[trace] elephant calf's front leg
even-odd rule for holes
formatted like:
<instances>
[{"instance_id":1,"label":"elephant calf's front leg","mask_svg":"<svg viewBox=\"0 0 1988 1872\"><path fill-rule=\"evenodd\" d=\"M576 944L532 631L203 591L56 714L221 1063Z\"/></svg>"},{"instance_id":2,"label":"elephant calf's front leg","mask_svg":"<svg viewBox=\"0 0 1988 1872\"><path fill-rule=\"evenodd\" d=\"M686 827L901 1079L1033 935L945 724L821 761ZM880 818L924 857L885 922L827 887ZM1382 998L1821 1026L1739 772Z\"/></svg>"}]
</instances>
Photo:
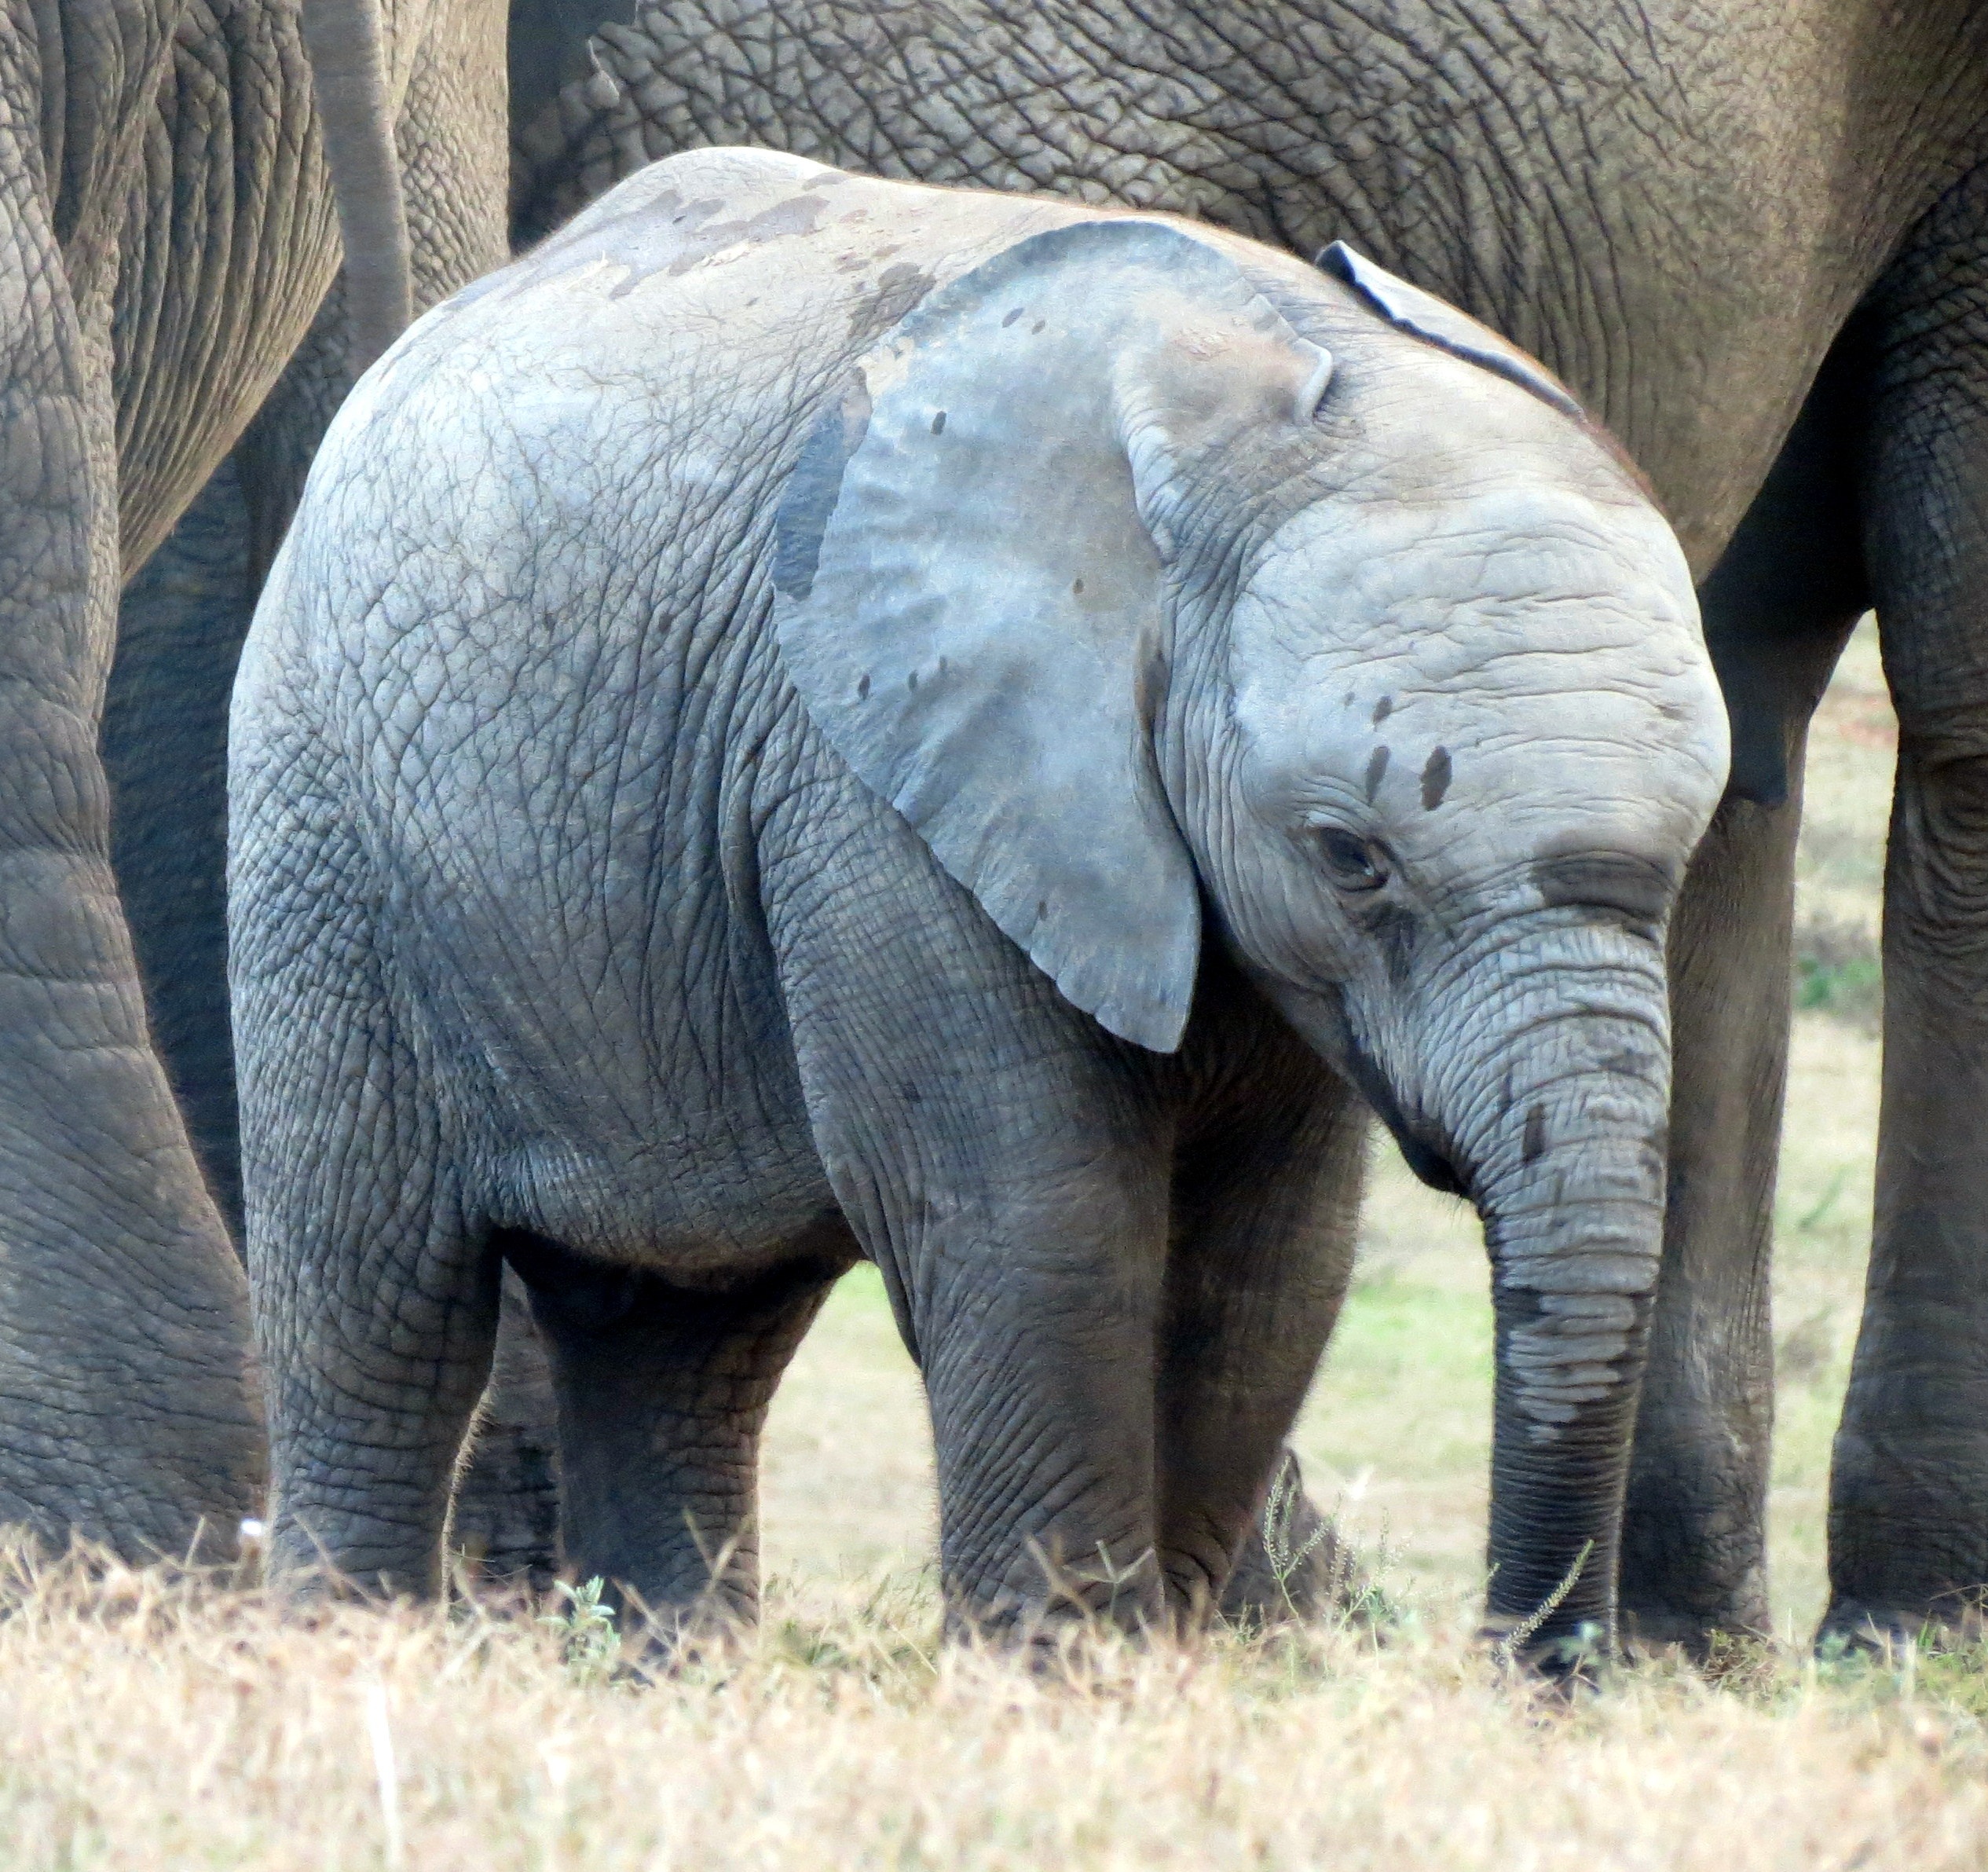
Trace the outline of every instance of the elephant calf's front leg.
<instances>
[{"instance_id":1,"label":"elephant calf's front leg","mask_svg":"<svg viewBox=\"0 0 1988 1872\"><path fill-rule=\"evenodd\" d=\"M1093 1201L1016 1207L958 1226L943 1247L925 1243L926 1286L916 1309L939 1472L942 1566L949 1632L1034 1645L1071 1622L1099 1619L1130 1631L1155 1628L1164 1617L1165 1593L1157 1551L1153 1383L1159 1216L1143 1241L1124 1222L1142 1207L1135 1193L1098 1192Z\"/></svg>"},{"instance_id":2,"label":"elephant calf's front leg","mask_svg":"<svg viewBox=\"0 0 1988 1872\"><path fill-rule=\"evenodd\" d=\"M1334 1540L1302 1494L1276 1503L1276 1525L1261 1527L1269 1488L1283 1470L1286 1489L1302 1488L1280 1446L1303 1401L1342 1303L1351 1273L1367 1109L1291 1035L1267 1042L1264 1085L1241 1124L1203 1137L1182 1152L1175 1180L1175 1218L1162 1340L1159 1423L1159 1548L1176 1614L1195 1618L1216 1596L1224 1614L1251 1625L1309 1614L1337 1584L1313 1573L1315 1558L1344 1567Z\"/></svg>"}]
</instances>

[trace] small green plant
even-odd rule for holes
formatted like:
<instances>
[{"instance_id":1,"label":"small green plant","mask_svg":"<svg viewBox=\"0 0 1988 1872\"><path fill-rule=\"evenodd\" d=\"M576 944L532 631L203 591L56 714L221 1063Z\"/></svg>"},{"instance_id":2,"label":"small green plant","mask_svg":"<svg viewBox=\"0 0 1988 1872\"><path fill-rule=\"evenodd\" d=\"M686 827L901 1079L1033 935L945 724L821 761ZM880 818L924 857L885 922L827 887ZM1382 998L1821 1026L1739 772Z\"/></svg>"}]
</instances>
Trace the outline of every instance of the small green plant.
<instances>
[{"instance_id":1,"label":"small green plant","mask_svg":"<svg viewBox=\"0 0 1988 1872\"><path fill-rule=\"evenodd\" d=\"M597 1575L578 1587L563 1581L555 1582L555 1589L567 1602L565 1610L544 1615L540 1622L561 1632L566 1666L575 1681L587 1685L610 1680L620 1661L622 1643L613 1606L604 1603L605 1581Z\"/></svg>"}]
</instances>

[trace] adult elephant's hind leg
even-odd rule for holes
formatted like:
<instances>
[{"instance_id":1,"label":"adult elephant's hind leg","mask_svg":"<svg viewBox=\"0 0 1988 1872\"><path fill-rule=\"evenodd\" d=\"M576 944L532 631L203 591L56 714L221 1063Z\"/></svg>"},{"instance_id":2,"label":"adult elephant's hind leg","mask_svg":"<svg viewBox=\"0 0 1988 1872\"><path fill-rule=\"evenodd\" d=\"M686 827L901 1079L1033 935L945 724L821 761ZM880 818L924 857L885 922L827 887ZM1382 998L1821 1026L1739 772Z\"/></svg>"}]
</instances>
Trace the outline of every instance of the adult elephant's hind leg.
<instances>
[{"instance_id":1,"label":"adult elephant's hind leg","mask_svg":"<svg viewBox=\"0 0 1988 1872\"><path fill-rule=\"evenodd\" d=\"M33 36L9 33L0 46L0 1522L27 1525L57 1548L75 1533L111 1544L133 1559L187 1554L202 1537L229 1548L262 1478L262 1449L247 1379L247 1293L150 1040L128 931L108 863L108 793L97 738L114 626L119 536L107 314L79 315L40 190L46 156L30 103L39 84L18 68Z\"/></svg>"},{"instance_id":2,"label":"adult elephant's hind leg","mask_svg":"<svg viewBox=\"0 0 1988 1872\"><path fill-rule=\"evenodd\" d=\"M507 1232L498 1240L511 1265L524 1277L548 1355L559 1427L564 1558L580 1579L600 1577L617 1595L670 1624L708 1610L749 1619L758 1609L757 1461L760 1438L778 1381L836 1279L855 1258L855 1245L838 1216L811 1228L773 1270L738 1284L700 1290L672 1284L657 1276L586 1262L536 1235Z\"/></svg>"},{"instance_id":3,"label":"adult elephant's hind leg","mask_svg":"<svg viewBox=\"0 0 1988 1872\"><path fill-rule=\"evenodd\" d=\"M1619 1590L1625 1629L1637 1640L1705 1652L1715 1636L1767 1630L1766 1511L1773 1412L1773 1357L1769 1283L1774 1193L1788 1055L1794 865L1807 726L1850 628L1865 606L1850 456L1857 434L1848 349L1826 365L1773 472L1701 595L1707 636L1733 720L1734 762L1730 790L1691 864L1671 934L1674 1071L1668 1212L1661 1273L1625 1507Z\"/></svg>"},{"instance_id":4,"label":"adult elephant's hind leg","mask_svg":"<svg viewBox=\"0 0 1988 1872\"><path fill-rule=\"evenodd\" d=\"M1924 1623L1975 1625L1988 1591L1988 176L1979 170L1937 209L1873 299L1877 357L1867 480L1868 546L1885 662L1899 724L1900 747L1887 859L1884 940L1884 1058L1873 1238L1863 1321L1833 1456L1829 1526L1832 1602L1825 1628L1854 1638L1909 1634Z\"/></svg>"}]
</instances>

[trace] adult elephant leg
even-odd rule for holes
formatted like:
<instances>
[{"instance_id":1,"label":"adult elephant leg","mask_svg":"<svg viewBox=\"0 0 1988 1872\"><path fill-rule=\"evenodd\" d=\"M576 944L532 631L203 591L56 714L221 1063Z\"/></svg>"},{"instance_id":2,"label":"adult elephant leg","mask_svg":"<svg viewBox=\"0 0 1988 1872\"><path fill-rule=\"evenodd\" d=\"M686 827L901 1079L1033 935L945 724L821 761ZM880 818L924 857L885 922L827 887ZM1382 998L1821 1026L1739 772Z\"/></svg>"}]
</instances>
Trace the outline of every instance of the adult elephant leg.
<instances>
[{"instance_id":1,"label":"adult elephant leg","mask_svg":"<svg viewBox=\"0 0 1988 1872\"><path fill-rule=\"evenodd\" d=\"M152 1031L209 1185L231 1229L239 1236L240 1212L235 1086L225 992L226 715L232 678L256 597L241 449L229 459L126 592L120 610L118 649L107 694L101 746L112 797L111 859L129 918Z\"/></svg>"},{"instance_id":2,"label":"adult elephant leg","mask_svg":"<svg viewBox=\"0 0 1988 1872\"><path fill-rule=\"evenodd\" d=\"M41 152L6 146L34 121L27 112L0 127L0 273L13 284L0 317L0 1028L8 1062L0 1086L0 1522L24 1522L58 1544L74 1533L108 1541L130 1556L229 1546L261 1478L260 1444L247 1382L245 1291L148 1039L132 951L108 859L108 794L96 744L118 583L118 526L108 343L79 320L35 181Z\"/></svg>"},{"instance_id":3,"label":"adult elephant leg","mask_svg":"<svg viewBox=\"0 0 1988 1872\"><path fill-rule=\"evenodd\" d=\"M1230 1616L1254 1624L1316 1612L1344 1559L1328 1533L1302 1561L1294 1554L1320 1526L1302 1495L1279 1504L1282 1519L1266 1549L1262 1517L1269 1489L1283 1468L1282 1448L1342 1302L1351 1270L1367 1123L1367 1108L1216 962L1208 963L1197 999L1195 1021L1218 1023L1228 1045L1249 1035L1235 1091L1181 1146L1175 1168L1172 1243L1162 1328L1158 1409L1159 1549L1171 1603L1190 1618L1214 1602Z\"/></svg>"},{"instance_id":4,"label":"adult elephant leg","mask_svg":"<svg viewBox=\"0 0 1988 1872\"><path fill-rule=\"evenodd\" d=\"M504 1254L530 1289L532 1310L546 1346L558 1412L562 1491L562 1544L567 1565L581 1578L601 1577L621 1598L664 1620L686 1620L704 1610L749 1620L759 1608L757 1465L760 1438L778 1381L835 1280L858 1258L845 1225L835 1216L803 1233L771 1271L737 1284L705 1290L676 1286L658 1277L589 1263L536 1236L511 1233L500 1238Z\"/></svg>"},{"instance_id":5,"label":"adult elephant leg","mask_svg":"<svg viewBox=\"0 0 1988 1872\"><path fill-rule=\"evenodd\" d=\"M1833 1458L1829 1524L1832 1600L1825 1628L1854 1638L1978 1621L1988 1581L1988 176L1979 170L1940 205L1872 299L1876 335L1871 442L1866 464L1867 550L1901 742L1886 874L1884 1061L1873 1240L1863 1322Z\"/></svg>"},{"instance_id":6,"label":"adult elephant leg","mask_svg":"<svg viewBox=\"0 0 1988 1872\"><path fill-rule=\"evenodd\" d=\"M1769 1284L1774 1200L1788 1050L1795 851L1807 724L1849 630L1865 605L1854 511L1858 350L1853 337L1826 364L1770 477L1701 595L1707 636L1732 715L1734 758L1730 790L1691 863L1670 938L1674 1067L1664 1247L1626 1503L1620 1599L1626 1634L1647 1644L1678 1643L1702 1654L1715 1635L1768 1629L1765 1519L1773 1413L1773 1358Z\"/></svg>"}]
</instances>

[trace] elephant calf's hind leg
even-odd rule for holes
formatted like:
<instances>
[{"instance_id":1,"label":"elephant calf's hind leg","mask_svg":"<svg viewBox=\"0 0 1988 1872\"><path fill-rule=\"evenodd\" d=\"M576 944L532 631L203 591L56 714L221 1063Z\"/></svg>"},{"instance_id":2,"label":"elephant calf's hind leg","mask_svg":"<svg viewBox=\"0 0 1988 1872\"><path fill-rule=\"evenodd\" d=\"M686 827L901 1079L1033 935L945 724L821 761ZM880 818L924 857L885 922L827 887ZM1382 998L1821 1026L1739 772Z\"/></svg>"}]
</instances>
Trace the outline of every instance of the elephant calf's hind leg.
<instances>
[{"instance_id":1,"label":"elephant calf's hind leg","mask_svg":"<svg viewBox=\"0 0 1988 1872\"><path fill-rule=\"evenodd\" d=\"M759 1595L756 1475L759 1440L778 1381L835 1280L856 1257L839 1220L796 1248L795 1258L747 1284L710 1291L675 1287L655 1276L583 1262L540 1236L517 1233L501 1238L504 1253L531 1288L533 1313L546 1343L557 1403L562 1469L563 1546L567 1562L581 1579L601 1577L621 1599L662 1618L682 1618L700 1609L745 1619L756 1614Z\"/></svg>"}]
</instances>

